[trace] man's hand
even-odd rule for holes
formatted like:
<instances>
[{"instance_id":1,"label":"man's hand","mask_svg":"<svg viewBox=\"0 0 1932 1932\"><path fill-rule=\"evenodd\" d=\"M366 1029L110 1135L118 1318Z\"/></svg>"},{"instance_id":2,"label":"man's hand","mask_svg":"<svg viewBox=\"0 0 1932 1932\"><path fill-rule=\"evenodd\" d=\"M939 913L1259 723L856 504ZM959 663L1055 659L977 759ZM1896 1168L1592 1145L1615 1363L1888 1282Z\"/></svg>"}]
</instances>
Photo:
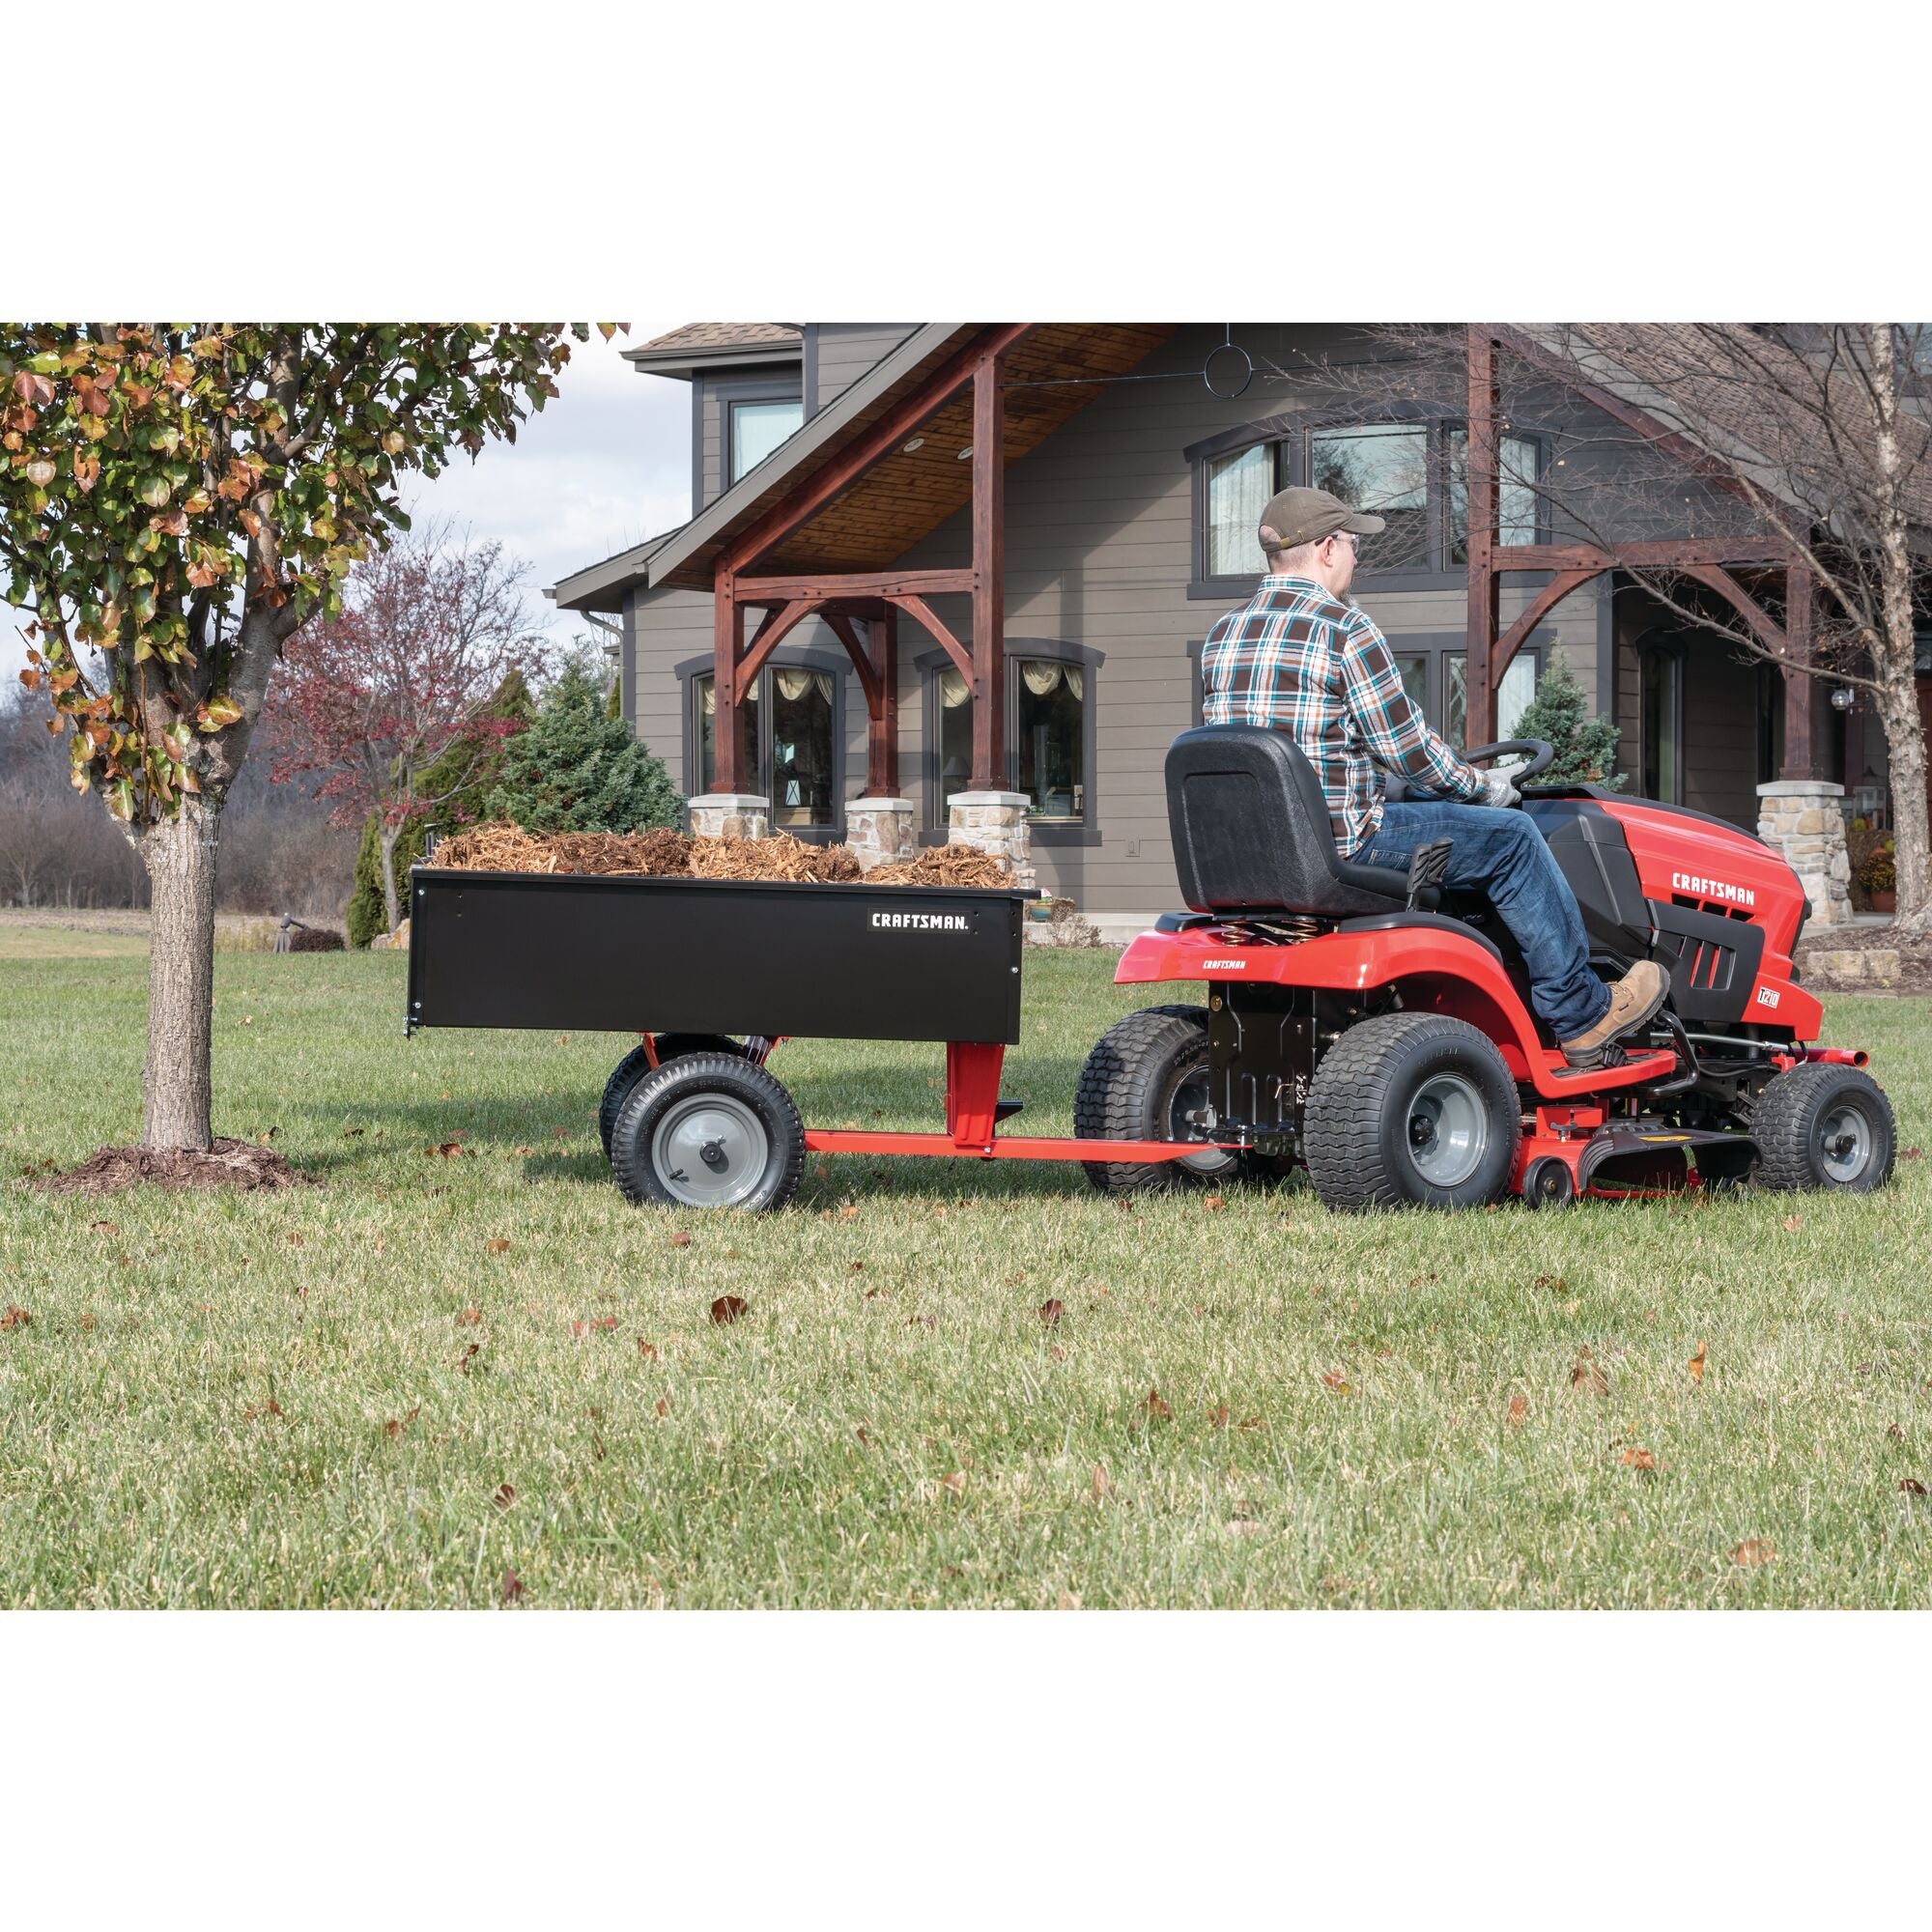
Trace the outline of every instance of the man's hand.
<instances>
[{"instance_id":1,"label":"man's hand","mask_svg":"<svg viewBox=\"0 0 1932 1932\"><path fill-rule=\"evenodd\" d=\"M1520 803L1520 795L1505 774L1497 773L1481 774L1485 786L1484 805L1497 809L1509 809Z\"/></svg>"}]
</instances>

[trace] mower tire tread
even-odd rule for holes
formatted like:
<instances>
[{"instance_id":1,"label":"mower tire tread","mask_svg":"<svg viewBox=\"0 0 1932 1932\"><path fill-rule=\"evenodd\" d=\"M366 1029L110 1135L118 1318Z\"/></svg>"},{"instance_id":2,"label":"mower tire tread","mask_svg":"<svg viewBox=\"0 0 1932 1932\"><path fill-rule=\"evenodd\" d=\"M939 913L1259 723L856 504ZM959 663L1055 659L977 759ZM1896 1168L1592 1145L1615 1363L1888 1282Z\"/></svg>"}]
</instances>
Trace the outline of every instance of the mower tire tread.
<instances>
[{"instance_id":1,"label":"mower tire tread","mask_svg":"<svg viewBox=\"0 0 1932 1932\"><path fill-rule=\"evenodd\" d=\"M1508 1069L1492 1038L1465 1021L1433 1013L1391 1013L1362 1021L1348 1030L1321 1059L1311 1085L1304 1118L1303 1153L1315 1190L1327 1208L1345 1210L1390 1209L1416 1206L1473 1207L1500 1196L1514 1171L1521 1130L1520 1101ZM1427 1189L1403 1165L1393 1140L1392 1111L1400 1105L1399 1090L1437 1066L1463 1072L1486 1088L1492 1143L1477 1171L1452 1194Z\"/></svg>"},{"instance_id":2,"label":"mower tire tread","mask_svg":"<svg viewBox=\"0 0 1932 1932\"><path fill-rule=\"evenodd\" d=\"M1156 1122L1163 1091L1181 1057L1206 1053L1208 1009L1200 1007L1165 1006L1141 1009L1116 1022L1096 1042L1081 1071L1074 1101L1074 1125L1077 1138L1133 1140L1167 1137L1167 1126ZM1222 1174L1205 1173L1178 1162L1083 1162L1088 1179L1101 1192L1117 1195L1169 1191L1238 1177L1238 1163L1231 1155Z\"/></svg>"},{"instance_id":3,"label":"mower tire tread","mask_svg":"<svg viewBox=\"0 0 1932 1932\"><path fill-rule=\"evenodd\" d=\"M1888 1097L1867 1072L1841 1064L1808 1063L1785 1069L1769 1081L1756 1100L1751 1126L1759 1154L1753 1176L1756 1183L1774 1191L1820 1190L1869 1193L1890 1180L1896 1158L1896 1122ZM1818 1173L1814 1149L1822 1113L1841 1096L1861 1103L1878 1143L1864 1171L1855 1181L1835 1182Z\"/></svg>"}]
</instances>

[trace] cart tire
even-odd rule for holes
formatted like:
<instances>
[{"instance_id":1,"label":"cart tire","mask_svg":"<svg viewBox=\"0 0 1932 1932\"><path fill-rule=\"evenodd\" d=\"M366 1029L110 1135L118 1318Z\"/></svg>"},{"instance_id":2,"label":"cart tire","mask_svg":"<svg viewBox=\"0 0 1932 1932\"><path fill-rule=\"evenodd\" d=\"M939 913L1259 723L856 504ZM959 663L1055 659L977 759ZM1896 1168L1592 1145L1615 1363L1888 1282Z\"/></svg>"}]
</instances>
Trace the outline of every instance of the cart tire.
<instances>
[{"instance_id":1,"label":"cart tire","mask_svg":"<svg viewBox=\"0 0 1932 1932\"><path fill-rule=\"evenodd\" d=\"M1776 1074L1759 1094L1753 1113L1752 1133L1758 1147L1757 1183L1776 1191L1820 1189L1860 1193L1872 1191L1888 1183L1895 1167L1895 1121L1887 1095L1867 1073L1849 1065L1811 1062Z\"/></svg>"},{"instance_id":2,"label":"cart tire","mask_svg":"<svg viewBox=\"0 0 1932 1932\"><path fill-rule=\"evenodd\" d=\"M600 1104L598 1120L600 1138L608 1160L611 1154L612 1131L620 1110L639 1082L652 1069L652 1061L641 1043L624 1056L609 1079ZM676 1056L696 1052L741 1053L737 1042L725 1037L691 1034L668 1034L655 1037L654 1045L658 1064Z\"/></svg>"},{"instance_id":3,"label":"cart tire","mask_svg":"<svg viewBox=\"0 0 1932 1932\"><path fill-rule=\"evenodd\" d=\"M1188 1090L1197 1086L1205 1102L1208 1047L1207 1009L1162 1006L1129 1014L1110 1028L1094 1047L1081 1073L1074 1103L1075 1133L1078 1138L1128 1140L1185 1139L1199 1133L1177 1116L1198 1103ZM1209 1148L1201 1155L1162 1163L1084 1162L1089 1179L1103 1192L1118 1195L1169 1191L1239 1179L1243 1172L1238 1154Z\"/></svg>"},{"instance_id":4,"label":"cart tire","mask_svg":"<svg viewBox=\"0 0 1932 1932\"><path fill-rule=\"evenodd\" d=\"M1424 1207L1451 1208L1479 1206L1500 1196L1514 1171L1521 1134L1521 1103L1509 1069L1492 1039L1467 1022L1435 1014L1393 1013L1358 1022L1321 1058L1311 1084L1305 1117L1304 1152L1316 1191L1327 1208L1349 1210Z\"/></svg>"},{"instance_id":5,"label":"cart tire","mask_svg":"<svg viewBox=\"0 0 1932 1932\"><path fill-rule=\"evenodd\" d=\"M753 1211L781 1208L796 1194L805 1159L805 1129L796 1106L785 1088L769 1072L735 1054L706 1052L675 1056L639 1081L620 1111L612 1131L611 1166L618 1188L630 1202L693 1208L730 1208Z\"/></svg>"}]
</instances>

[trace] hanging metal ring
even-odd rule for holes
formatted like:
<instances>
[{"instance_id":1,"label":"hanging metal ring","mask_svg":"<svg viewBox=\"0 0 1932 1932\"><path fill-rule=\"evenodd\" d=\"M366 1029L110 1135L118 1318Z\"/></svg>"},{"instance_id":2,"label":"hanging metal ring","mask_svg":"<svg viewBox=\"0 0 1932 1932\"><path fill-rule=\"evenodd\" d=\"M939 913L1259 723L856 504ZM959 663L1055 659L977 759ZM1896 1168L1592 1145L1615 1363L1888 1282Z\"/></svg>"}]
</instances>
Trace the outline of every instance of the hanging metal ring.
<instances>
[{"instance_id":1,"label":"hanging metal ring","mask_svg":"<svg viewBox=\"0 0 1932 1932\"><path fill-rule=\"evenodd\" d=\"M1252 382L1254 370L1253 359L1245 350L1230 341L1216 347L1207 356L1202 377L1210 393L1223 400L1234 400L1243 394ZM1223 383L1234 384L1232 387L1222 387ZM1217 362L1219 366L1219 378L1217 382Z\"/></svg>"}]
</instances>

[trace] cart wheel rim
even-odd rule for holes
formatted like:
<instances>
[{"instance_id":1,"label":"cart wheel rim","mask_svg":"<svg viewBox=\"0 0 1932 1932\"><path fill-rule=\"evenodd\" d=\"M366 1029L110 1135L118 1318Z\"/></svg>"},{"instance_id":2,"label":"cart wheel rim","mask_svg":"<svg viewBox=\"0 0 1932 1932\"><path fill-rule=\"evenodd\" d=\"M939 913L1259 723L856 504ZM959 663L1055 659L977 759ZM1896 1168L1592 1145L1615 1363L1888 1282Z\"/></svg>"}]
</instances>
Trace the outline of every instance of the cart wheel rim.
<instances>
[{"instance_id":1,"label":"cart wheel rim","mask_svg":"<svg viewBox=\"0 0 1932 1932\"><path fill-rule=\"evenodd\" d=\"M1167 1137L1175 1141L1202 1138L1202 1128L1187 1117L1206 1109L1210 1099L1209 1069L1205 1060L1199 1067L1177 1082L1170 1098L1167 1122ZM1218 1147L1209 1147L1198 1154L1178 1157L1177 1166L1209 1177L1223 1174L1236 1164L1237 1156Z\"/></svg>"},{"instance_id":2,"label":"cart wheel rim","mask_svg":"<svg viewBox=\"0 0 1932 1932\"><path fill-rule=\"evenodd\" d=\"M1820 1122L1815 1150L1822 1174L1834 1184L1845 1184L1859 1180L1870 1161L1873 1143L1872 1126L1862 1108L1846 1102L1830 1111Z\"/></svg>"},{"instance_id":3,"label":"cart wheel rim","mask_svg":"<svg viewBox=\"0 0 1932 1932\"><path fill-rule=\"evenodd\" d=\"M658 1181L674 1200L697 1208L728 1207L743 1201L756 1189L768 1170L772 1140L763 1122L752 1108L728 1094L701 1094L681 1100L668 1108L651 1139L651 1163Z\"/></svg>"},{"instance_id":4,"label":"cart wheel rim","mask_svg":"<svg viewBox=\"0 0 1932 1932\"><path fill-rule=\"evenodd\" d=\"M1480 1166L1489 1146L1488 1111L1480 1091L1463 1075L1446 1072L1435 1075L1421 1085L1409 1105L1406 1125L1406 1142L1410 1160L1419 1176L1431 1186L1447 1189L1463 1184Z\"/></svg>"}]
</instances>

